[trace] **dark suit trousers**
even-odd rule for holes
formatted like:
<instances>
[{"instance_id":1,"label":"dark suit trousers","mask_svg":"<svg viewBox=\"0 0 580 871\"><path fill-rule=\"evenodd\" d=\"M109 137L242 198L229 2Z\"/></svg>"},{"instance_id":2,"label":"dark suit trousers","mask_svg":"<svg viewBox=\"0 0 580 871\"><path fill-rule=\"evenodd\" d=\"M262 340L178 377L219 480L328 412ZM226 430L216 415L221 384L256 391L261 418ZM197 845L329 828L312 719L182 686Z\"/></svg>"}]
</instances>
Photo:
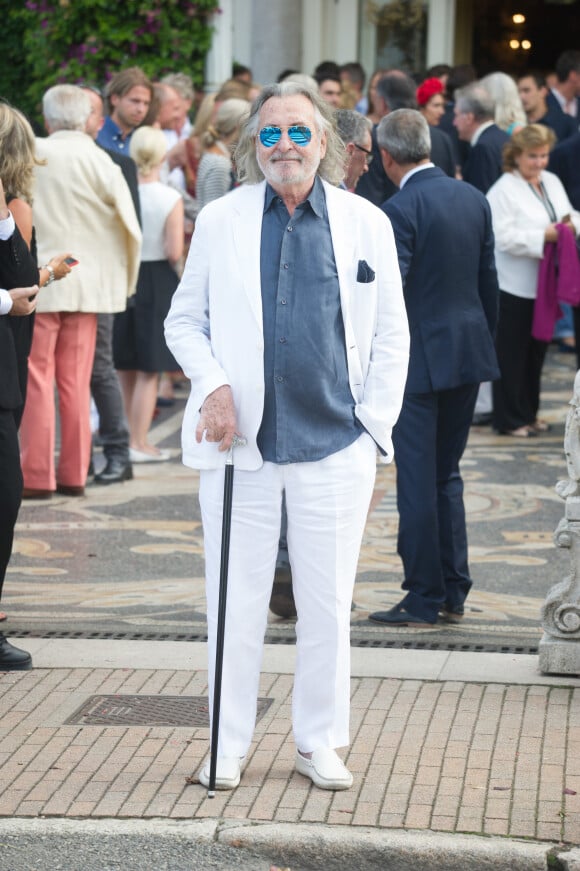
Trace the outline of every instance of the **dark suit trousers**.
<instances>
[{"instance_id":1,"label":"dark suit trousers","mask_svg":"<svg viewBox=\"0 0 580 871\"><path fill-rule=\"evenodd\" d=\"M16 422L14 411L0 408L0 597L8 563L11 555L13 542L13 535L21 500L23 482L20 461L20 457Z\"/></svg>"},{"instance_id":2,"label":"dark suit trousers","mask_svg":"<svg viewBox=\"0 0 580 871\"><path fill-rule=\"evenodd\" d=\"M469 575L465 513L463 499L463 482L458 467L466 445L478 391L476 383L438 392L405 395L401 414L393 432L397 473L397 501L399 517L398 552L402 559L405 577L403 589L408 591L402 603L414 615L435 623L440 606L445 603L454 610L461 607L472 585Z\"/></svg>"},{"instance_id":3,"label":"dark suit trousers","mask_svg":"<svg viewBox=\"0 0 580 871\"><path fill-rule=\"evenodd\" d=\"M90 385L91 391L99 416L99 433L104 455L107 460L117 460L125 464L129 462L129 432L118 375L114 367L112 345L114 314L101 314L97 318L97 331L95 353Z\"/></svg>"},{"instance_id":4,"label":"dark suit trousers","mask_svg":"<svg viewBox=\"0 0 580 871\"><path fill-rule=\"evenodd\" d=\"M493 383L493 405L494 427L500 431L508 431L533 424L537 416L540 400L541 374L548 344L535 339L531 335L535 300L520 298L501 290L496 347L501 374L501 379Z\"/></svg>"}]
</instances>

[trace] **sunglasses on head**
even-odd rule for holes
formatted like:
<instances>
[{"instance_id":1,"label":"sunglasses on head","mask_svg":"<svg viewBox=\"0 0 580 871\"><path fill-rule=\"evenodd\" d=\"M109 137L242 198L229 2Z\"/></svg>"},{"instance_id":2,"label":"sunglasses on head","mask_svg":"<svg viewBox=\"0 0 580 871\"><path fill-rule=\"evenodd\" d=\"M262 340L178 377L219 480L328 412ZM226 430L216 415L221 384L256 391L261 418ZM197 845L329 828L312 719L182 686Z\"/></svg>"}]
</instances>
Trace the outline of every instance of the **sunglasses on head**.
<instances>
[{"instance_id":1,"label":"sunglasses on head","mask_svg":"<svg viewBox=\"0 0 580 871\"><path fill-rule=\"evenodd\" d=\"M304 147L311 141L312 133L308 127L300 125L294 125L287 128L287 134L291 141L297 145ZM262 145L269 148L275 145L280 141L282 134L282 129L277 126L269 126L262 128L259 132L259 138Z\"/></svg>"}]
</instances>

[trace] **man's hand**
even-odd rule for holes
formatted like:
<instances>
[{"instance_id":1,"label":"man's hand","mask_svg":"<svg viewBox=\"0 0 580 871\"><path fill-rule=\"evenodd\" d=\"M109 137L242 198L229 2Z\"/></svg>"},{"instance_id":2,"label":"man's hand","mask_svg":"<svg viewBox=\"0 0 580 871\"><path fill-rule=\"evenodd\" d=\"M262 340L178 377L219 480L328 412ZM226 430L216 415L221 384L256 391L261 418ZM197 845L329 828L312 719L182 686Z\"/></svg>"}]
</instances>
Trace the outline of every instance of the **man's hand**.
<instances>
[{"instance_id":1,"label":"man's hand","mask_svg":"<svg viewBox=\"0 0 580 871\"><path fill-rule=\"evenodd\" d=\"M9 315L14 316L27 316L31 314L35 311L37 303L37 296L39 289L37 285L26 288L16 288L9 291L13 303Z\"/></svg>"},{"instance_id":2,"label":"man's hand","mask_svg":"<svg viewBox=\"0 0 580 871\"><path fill-rule=\"evenodd\" d=\"M230 449L237 426L236 413L230 385L224 385L207 396L201 408L199 421L196 430L196 442L201 443L204 433L207 442L220 442L219 450L223 452Z\"/></svg>"}]
</instances>

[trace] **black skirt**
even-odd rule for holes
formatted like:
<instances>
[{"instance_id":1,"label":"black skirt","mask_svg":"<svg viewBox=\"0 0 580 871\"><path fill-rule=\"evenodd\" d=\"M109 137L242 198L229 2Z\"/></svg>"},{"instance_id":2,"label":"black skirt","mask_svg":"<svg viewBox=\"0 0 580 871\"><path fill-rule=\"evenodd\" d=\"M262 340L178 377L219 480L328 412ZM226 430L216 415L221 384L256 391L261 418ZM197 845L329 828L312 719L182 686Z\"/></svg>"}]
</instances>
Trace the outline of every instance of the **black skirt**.
<instances>
[{"instance_id":1,"label":"black skirt","mask_svg":"<svg viewBox=\"0 0 580 871\"><path fill-rule=\"evenodd\" d=\"M130 300L127 310L115 316L113 335L113 353L115 368L122 370L134 370L148 372L174 371L180 368L166 345L163 324L169 310L173 294L179 282L178 276L168 261L141 262L136 293Z\"/></svg>"}]
</instances>

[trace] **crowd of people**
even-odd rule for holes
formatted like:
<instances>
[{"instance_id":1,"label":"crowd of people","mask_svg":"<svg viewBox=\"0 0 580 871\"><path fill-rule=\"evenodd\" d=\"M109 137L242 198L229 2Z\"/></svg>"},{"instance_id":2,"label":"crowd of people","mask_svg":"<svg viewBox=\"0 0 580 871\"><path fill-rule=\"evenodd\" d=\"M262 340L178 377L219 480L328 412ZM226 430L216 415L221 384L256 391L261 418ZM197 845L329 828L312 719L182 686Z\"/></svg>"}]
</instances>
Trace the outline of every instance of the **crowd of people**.
<instances>
[{"instance_id":1,"label":"crowd of people","mask_svg":"<svg viewBox=\"0 0 580 871\"><path fill-rule=\"evenodd\" d=\"M285 69L274 84L262 87L239 64L217 93L201 95L183 72L152 82L136 66L116 73L102 92L91 83L54 85L43 97L46 137L35 137L25 117L7 104L0 106L0 347L4 371L0 410L0 482L0 588L6 570L20 498L82 497L88 480L102 486L131 480L135 463L167 462L170 455L147 438L158 402L171 402L173 380L185 376L192 385L183 424L183 462L199 470L206 561L210 678L215 655L224 463L237 434L246 440L237 448L228 609L216 786L227 790L239 784L253 732L260 661L267 611L298 618L293 718L297 770L322 789L347 789L353 779L335 751L348 743L350 613L358 555L374 481L377 450L385 463L395 456L404 596L395 607L369 616L386 626L435 626L440 619L460 622L471 585L460 462L472 424L488 422L510 438L534 438L550 428L539 409L542 363L554 334L580 355L580 273L576 243L580 229L580 51L563 51L550 78L532 70L515 79L499 70L479 79L473 67L439 65L416 77L397 69L376 69L367 81L361 64L322 62L312 74ZM0 668L30 668L31 658L0 635ZM90 397L94 400L106 466L95 471L92 455ZM60 419L60 449L56 462L56 386ZM209 763L199 777L209 783Z\"/></svg>"}]
</instances>

